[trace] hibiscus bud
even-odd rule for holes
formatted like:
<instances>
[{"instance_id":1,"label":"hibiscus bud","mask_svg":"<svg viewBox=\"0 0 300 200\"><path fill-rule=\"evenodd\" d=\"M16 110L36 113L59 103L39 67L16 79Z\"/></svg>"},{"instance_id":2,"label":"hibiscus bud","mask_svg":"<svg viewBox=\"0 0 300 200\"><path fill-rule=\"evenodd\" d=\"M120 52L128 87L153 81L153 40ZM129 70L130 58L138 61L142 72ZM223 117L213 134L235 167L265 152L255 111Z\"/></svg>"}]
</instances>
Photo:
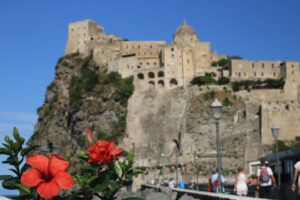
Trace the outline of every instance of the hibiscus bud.
<instances>
[{"instance_id":1,"label":"hibiscus bud","mask_svg":"<svg viewBox=\"0 0 300 200\"><path fill-rule=\"evenodd\" d=\"M86 134L87 132L87 138L90 143L93 143L93 139L92 132L90 128L88 128Z\"/></svg>"}]
</instances>

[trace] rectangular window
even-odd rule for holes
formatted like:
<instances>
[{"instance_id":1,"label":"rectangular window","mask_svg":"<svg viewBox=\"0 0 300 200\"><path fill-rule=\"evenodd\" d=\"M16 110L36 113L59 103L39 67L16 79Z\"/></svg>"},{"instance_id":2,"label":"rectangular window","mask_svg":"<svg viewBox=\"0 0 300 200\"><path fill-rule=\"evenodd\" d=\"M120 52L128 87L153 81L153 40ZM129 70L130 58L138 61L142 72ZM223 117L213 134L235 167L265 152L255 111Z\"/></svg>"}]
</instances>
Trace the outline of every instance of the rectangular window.
<instances>
[{"instance_id":1,"label":"rectangular window","mask_svg":"<svg viewBox=\"0 0 300 200\"><path fill-rule=\"evenodd\" d=\"M239 73L238 71L238 77L242 76L241 75L240 71Z\"/></svg>"},{"instance_id":2,"label":"rectangular window","mask_svg":"<svg viewBox=\"0 0 300 200\"><path fill-rule=\"evenodd\" d=\"M244 76L246 76L246 72L244 72Z\"/></svg>"},{"instance_id":3,"label":"rectangular window","mask_svg":"<svg viewBox=\"0 0 300 200\"><path fill-rule=\"evenodd\" d=\"M152 45L150 45L150 48L152 48Z\"/></svg>"},{"instance_id":4,"label":"rectangular window","mask_svg":"<svg viewBox=\"0 0 300 200\"><path fill-rule=\"evenodd\" d=\"M264 63L262 63L262 68L264 68Z\"/></svg>"},{"instance_id":5,"label":"rectangular window","mask_svg":"<svg viewBox=\"0 0 300 200\"><path fill-rule=\"evenodd\" d=\"M187 59L187 64L189 64L189 59Z\"/></svg>"},{"instance_id":6,"label":"rectangular window","mask_svg":"<svg viewBox=\"0 0 300 200\"><path fill-rule=\"evenodd\" d=\"M140 48L140 45L138 45L138 48Z\"/></svg>"},{"instance_id":7,"label":"rectangular window","mask_svg":"<svg viewBox=\"0 0 300 200\"><path fill-rule=\"evenodd\" d=\"M276 73L274 71L273 76L276 77Z\"/></svg>"},{"instance_id":8,"label":"rectangular window","mask_svg":"<svg viewBox=\"0 0 300 200\"><path fill-rule=\"evenodd\" d=\"M134 48L134 45L132 45L132 48Z\"/></svg>"},{"instance_id":9,"label":"rectangular window","mask_svg":"<svg viewBox=\"0 0 300 200\"><path fill-rule=\"evenodd\" d=\"M256 77L256 72L254 72L254 77Z\"/></svg>"},{"instance_id":10,"label":"rectangular window","mask_svg":"<svg viewBox=\"0 0 300 200\"><path fill-rule=\"evenodd\" d=\"M155 68L157 64L156 63L155 61L153 64Z\"/></svg>"},{"instance_id":11,"label":"rectangular window","mask_svg":"<svg viewBox=\"0 0 300 200\"><path fill-rule=\"evenodd\" d=\"M272 62L272 67L274 70L274 64Z\"/></svg>"},{"instance_id":12,"label":"rectangular window","mask_svg":"<svg viewBox=\"0 0 300 200\"><path fill-rule=\"evenodd\" d=\"M171 54L171 58L174 59L174 54Z\"/></svg>"},{"instance_id":13,"label":"rectangular window","mask_svg":"<svg viewBox=\"0 0 300 200\"><path fill-rule=\"evenodd\" d=\"M290 65L292 66L293 69L294 67L294 65Z\"/></svg>"},{"instance_id":14,"label":"rectangular window","mask_svg":"<svg viewBox=\"0 0 300 200\"><path fill-rule=\"evenodd\" d=\"M294 74L294 71L290 72L293 74Z\"/></svg>"},{"instance_id":15,"label":"rectangular window","mask_svg":"<svg viewBox=\"0 0 300 200\"><path fill-rule=\"evenodd\" d=\"M261 74L261 77L265 76L264 75L263 71Z\"/></svg>"},{"instance_id":16,"label":"rectangular window","mask_svg":"<svg viewBox=\"0 0 300 200\"><path fill-rule=\"evenodd\" d=\"M252 63L252 68L254 68L254 63Z\"/></svg>"}]
</instances>

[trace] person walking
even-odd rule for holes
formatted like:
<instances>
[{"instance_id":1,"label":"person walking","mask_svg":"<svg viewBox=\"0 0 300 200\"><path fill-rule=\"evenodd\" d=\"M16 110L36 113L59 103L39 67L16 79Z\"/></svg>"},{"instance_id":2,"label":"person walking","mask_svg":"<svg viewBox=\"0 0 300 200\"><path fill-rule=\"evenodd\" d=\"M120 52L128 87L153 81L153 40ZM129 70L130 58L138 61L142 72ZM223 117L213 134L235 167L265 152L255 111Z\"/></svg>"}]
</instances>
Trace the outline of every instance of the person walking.
<instances>
[{"instance_id":1,"label":"person walking","mask_svg":"<svg viewBox=\"0 0 300 200\"><path fill-rule=\"evenodd\" d=\"M234 194L235 193L239 196L247 196L248 192L248 188L247 184L249 183L248 177L244 172L242 167L238 167L238 173L235 178L234 190Z\"/></svg>"},{"instance_id":2,"label":"person walking","mask_svg":"<svg viewBox=\"0 0 300 200\"><path fill-rule=\"evenodd\" d=\"M216 173L211 176L211 178L209 178L209 186L208 190L209 192L212 191L218 193L219 193L218 182L219 184L218 175L218 169L216 169ZM221 169L221 175L222 187L222 191L225 192L224 185L225 183L226 185L226 181L222 174L223 173L223 169Z\"/></svg>"},{"instance_id":3,"label":"person walking","mask_svg":"<svg viewBox=\"0 0 300 200\"><path fill-rule=\"evenodd\" d=\"M175 185L175 183L173 178L172 177L169 181L169 188L173 189Z\"/></svg>"},{"instance_id":4,"label":"person walking","mask_svg":"<svg viewBox=\"0 0 300 200\"><path fill-rule=\"evenodd\" d=\"M274 176L271 168L267 167L265 161L262 161L261 164L261 169L260 167L257 171L257 190L259 190L259 197L262 198L267 198L270 196L272 187L272 181L273 183L273 188L276 188L276 184Z\"/></svg>"}]
</instances>

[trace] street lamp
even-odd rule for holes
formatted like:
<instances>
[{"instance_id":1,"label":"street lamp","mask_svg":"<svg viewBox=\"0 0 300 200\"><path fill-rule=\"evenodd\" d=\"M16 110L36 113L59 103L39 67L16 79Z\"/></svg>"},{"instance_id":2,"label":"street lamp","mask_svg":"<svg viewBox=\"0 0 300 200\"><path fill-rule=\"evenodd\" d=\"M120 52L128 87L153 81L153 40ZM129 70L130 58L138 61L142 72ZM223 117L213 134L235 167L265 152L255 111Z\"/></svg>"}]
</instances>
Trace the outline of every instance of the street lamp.
<instances>
[{"instance_id":1,"label":"street lamp","mask_svg":"<svg viewBox=\"0 0 300 200\"><path fill-rule=\"evenodd\" d=\"M281 171L279 167L280 166L279 163L278 147L278 141L277 139L279 135L279 131L280 129L278 125L272 125L271 132L272 130L272 134L275 140L276 150L276 158L277 162L278 176L278 188L280 188L281 178Z\"/></svg>"},{"instance_id":2,"label":"street lamp","mask_svg":"<svg viewBox=\"0 0 300 200\"><path fill-rule=\"evenodd\" d=\"M215 100L212 104L211 108L212 110L213 118L215 119L216 127L216 136L217 150L217 154L218 172L218 190L221 194L223 192L222 189L221 173L222 165L221 155L220 148L219 131L219 121L222 115L222 107L223 107L220 101L217 100L219 99L215 99Z\"/></svg>"},{"instance_id":3,"label":"street lamp","mask_svg":"<svg viewBox=\"0 0 300 200\"><path fill-rule=\"evenodd\" d=\"M197 155L194 155L194 159L196 167L196 190L199 190L198 185L198 178L199 172L198 167L199 169L198 163L198 159Z\"/></svg>"},{"instance_id":4,"label":"street lamp","mask_svg":"<svg viewBox=\"0 0 300 200\"><path fill-rule=\"evenodd\" d=\"M162 165L162 183L164 187L164 160L165 154L163 153L161 153L162 163L163 167Z\"/></svg>"}]
</instances>

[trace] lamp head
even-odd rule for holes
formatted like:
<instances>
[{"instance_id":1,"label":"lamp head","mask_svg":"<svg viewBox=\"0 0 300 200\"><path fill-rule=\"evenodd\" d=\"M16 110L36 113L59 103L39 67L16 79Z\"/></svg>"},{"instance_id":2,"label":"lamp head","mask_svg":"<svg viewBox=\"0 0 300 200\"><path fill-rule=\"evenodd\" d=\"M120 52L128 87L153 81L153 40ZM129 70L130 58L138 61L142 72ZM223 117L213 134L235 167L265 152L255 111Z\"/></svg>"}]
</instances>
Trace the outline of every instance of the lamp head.
<instances>
[{"instance_id":1,"label":"lamp head","mask_svg":"<svg viewBox=\"0 0 300 200\"><path fill-rule=\"evenodd\" d=\"M215 99L211 106L212 110L212 114L214 119L219 120L221 118L222 114L222 109L223 105L221 103L218 99Z\"/></svg>"},{"instance_id":2,"label":"lamp head","mask_svg":"<svg viewBox=\"0 0 300 200\"><path fill-rule=\"evenodd\" d=\"M279 131L280 129L278 125L272 125L271 132L272 130L272 134L275 139L277 139L279 135Z\"/></svg>"}]
</instances>

